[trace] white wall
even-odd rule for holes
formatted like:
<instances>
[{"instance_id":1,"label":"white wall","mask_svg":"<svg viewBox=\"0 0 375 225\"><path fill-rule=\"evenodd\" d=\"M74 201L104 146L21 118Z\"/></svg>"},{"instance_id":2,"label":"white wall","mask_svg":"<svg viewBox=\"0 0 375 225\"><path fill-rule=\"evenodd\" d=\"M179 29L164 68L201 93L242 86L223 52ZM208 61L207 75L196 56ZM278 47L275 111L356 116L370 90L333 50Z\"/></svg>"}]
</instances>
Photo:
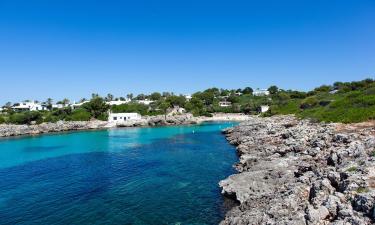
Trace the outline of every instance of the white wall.
<instances>
[{"instance_id":1,"label":"white wall","mask_svg":"<svg viewBox=\"0 0 375 225\"><path fill-rule=\"evenodd\" d=\"M110 113L108 117L108 122L119 122L132 121L141 119L141 115L137 113Z\"/></svg>"}]
</instances>

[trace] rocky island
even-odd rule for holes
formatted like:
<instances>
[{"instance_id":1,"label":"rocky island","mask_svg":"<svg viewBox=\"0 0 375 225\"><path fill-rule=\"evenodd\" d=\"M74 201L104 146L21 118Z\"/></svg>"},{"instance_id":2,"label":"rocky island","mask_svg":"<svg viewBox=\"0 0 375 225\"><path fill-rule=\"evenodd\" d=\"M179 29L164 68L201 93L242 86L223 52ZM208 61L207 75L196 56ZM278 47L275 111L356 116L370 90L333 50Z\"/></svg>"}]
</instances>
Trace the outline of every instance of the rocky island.
<instances>
[{"instance_id":1,"label":"rocky island","mask_svg":"<svg viewBox=\"0 0 375 225\"><path fill-rule=\"evenodd\" d=\"M345 126L340 127L336 124L313 123L306 120L298 120L292 116L276 116L267 118L254 117L236 127L227 129L223 131L231 144L236 145L241 160L234 166L239 172L220 182L223 194L235 199L239 204L228 212L220 225L249 224L324 224L341 225L352 224L361 225L374 223L375 171L375 148L374 126L349 129Z\"/></svg>"}]
</instances>

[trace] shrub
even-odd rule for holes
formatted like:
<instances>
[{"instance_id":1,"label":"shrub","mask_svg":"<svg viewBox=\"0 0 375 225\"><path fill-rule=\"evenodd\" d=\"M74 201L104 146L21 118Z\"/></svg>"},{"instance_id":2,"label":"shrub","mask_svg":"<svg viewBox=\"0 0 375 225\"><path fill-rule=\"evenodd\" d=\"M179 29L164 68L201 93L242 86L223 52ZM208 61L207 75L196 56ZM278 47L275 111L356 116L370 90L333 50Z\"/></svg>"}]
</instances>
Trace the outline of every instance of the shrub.
<instances>
[{"instance_id":1,"label":"shrub","mask_svg":"<svg viewBox=\"0 0 375 225\"><path fill-rule=\"evenodd\" d=\"M347 172L353 172L357 171L357 167L355 166L353 166L349 168L348 167Z\"/></svg>"},{"instance_id":2,"label":"shrub","mask_svg":"<svg viewBox=\"0 0 375 225\"><path fill-rule=\"evenodd\" d=\"M90 102L83 104L82 106L86 111L90 113L92 117L97 118L108 111L109 107L110 108L103 99L104 98L98 97L96 97L92 99L91 98Z\"/></svg>"},{"instance_id":3,"label":"shrub","mask_svg":"<svg viewBox=\"0 0 375 225\"><path fill-rule=\"evenodd\" d=\"M144 105L145 104L131 103L127 103L129 104L116 105L111 107L112 112L117 113L138 112L136 113L138 113L142 115L147 115L148 113L148 106Z\"/></svg>"},{"instance_id":4,"label":"shrub","mask_svg":"<svg viewBox=\"0 0 375 225\"><path fill-rule=\"evenodd\" d=\"M314 96L310 96L312 97L309 97L305 99L301 102L300 108L303 109L307 109L315 107L317 104L318 106L318 99Z\"/></svg>"},{"instance_id":5,"label":"shrub","mask_svg":"<svg viewBox=\"0 0 375 225\"><path fill-rule=\"evenodd\" d=\"M66 120L75 121L86 121L90 120L91 116L91 114L85 110L83 109L78 109L74 111L73 112L70 116L68 116Z\"/></svg>"},{"instance_id":6,"label":"shrub","mask_svg":"<svg viewBox=\"0 0 375 225\"><path fill-rule=\"evenodd\" d=\"M36 111L30 111L32 112L27 112L15 113L11 115L9 119L10 123L19 124L31 124L32 122L41 123L43 120L42 115L40 112Z\"/></svg>"},{"instance_id":7,"label":"shrub","mask_svg":"<svg viewBox=\"0 0 375 225\"><path fill-rule=\"evenodd\" d=\"M5 123L5 118L1 116L0 117L0 124Z\"/></svg>"}]
</instances>

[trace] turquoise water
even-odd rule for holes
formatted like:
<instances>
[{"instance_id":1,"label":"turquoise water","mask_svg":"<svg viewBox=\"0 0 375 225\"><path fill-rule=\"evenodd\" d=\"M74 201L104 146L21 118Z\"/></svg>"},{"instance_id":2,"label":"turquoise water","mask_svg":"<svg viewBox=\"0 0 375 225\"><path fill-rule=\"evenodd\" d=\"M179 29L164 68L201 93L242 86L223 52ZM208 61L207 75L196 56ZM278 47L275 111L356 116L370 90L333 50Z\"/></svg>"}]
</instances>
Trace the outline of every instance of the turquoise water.
<instances>
[{"instance_id":1,"label":"turquoise water","mask_svg":"<svg viewBox=\"0 0 375 225\"><path fill-rule=\"evenodd\" d=\"M0 139L0 224L201 224L217 224L223 216L225 204L217 184L220 180L235 172L231 166L237 159L235 151L226 141L220 130L235 124L227 122L188 126L151 128L135 128L69 133L20 138Z\"/></svg>"}]
</instances>

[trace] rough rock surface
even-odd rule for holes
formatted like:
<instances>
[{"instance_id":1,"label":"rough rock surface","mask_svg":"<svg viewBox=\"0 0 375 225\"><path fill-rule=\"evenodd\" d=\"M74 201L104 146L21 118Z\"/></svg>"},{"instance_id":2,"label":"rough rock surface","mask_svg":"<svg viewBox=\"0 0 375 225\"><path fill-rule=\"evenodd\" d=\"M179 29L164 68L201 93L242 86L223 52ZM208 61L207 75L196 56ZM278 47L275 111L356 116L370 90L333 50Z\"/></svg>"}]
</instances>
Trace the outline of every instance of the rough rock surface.
<instances>
[{"instance_id":1,"label":"rough rock surface","mask_svg":"<svg viewBox=\"0 0 375 225\"><path fill-rule=\"evenodd\" d=\"M0 125L0 137L4 137L24 135L33 135L45 133L57 132L70 131L78 130L99 129L104 129L107 124L107 122L95 120L96 121L59 121L55 123L44 123L37 125L20 125L4 124Z\"/></svg>"},{"instance_id":2,"label":"rough rock surface","mask_svg":"<svg viewBox=\"0 0 375 225\"><path fill-rule=\"evenodd\" d=\"M254 117L236 127L227 129L224 132L229 142L237 147L240 158L240 162L234 165L239 172L220 182L223 194L237 200L239 205L230 210L221 224L225 225L244 224L320 224L345 225L354 224L359 225L374 224L375 182L375 138L372 134L375 128L348 133L338 133L335 129L335 124L312 123L306 120L298 120L291 116L277 116L268 118L262 118Z\"/></svg>"}]
</instances>

